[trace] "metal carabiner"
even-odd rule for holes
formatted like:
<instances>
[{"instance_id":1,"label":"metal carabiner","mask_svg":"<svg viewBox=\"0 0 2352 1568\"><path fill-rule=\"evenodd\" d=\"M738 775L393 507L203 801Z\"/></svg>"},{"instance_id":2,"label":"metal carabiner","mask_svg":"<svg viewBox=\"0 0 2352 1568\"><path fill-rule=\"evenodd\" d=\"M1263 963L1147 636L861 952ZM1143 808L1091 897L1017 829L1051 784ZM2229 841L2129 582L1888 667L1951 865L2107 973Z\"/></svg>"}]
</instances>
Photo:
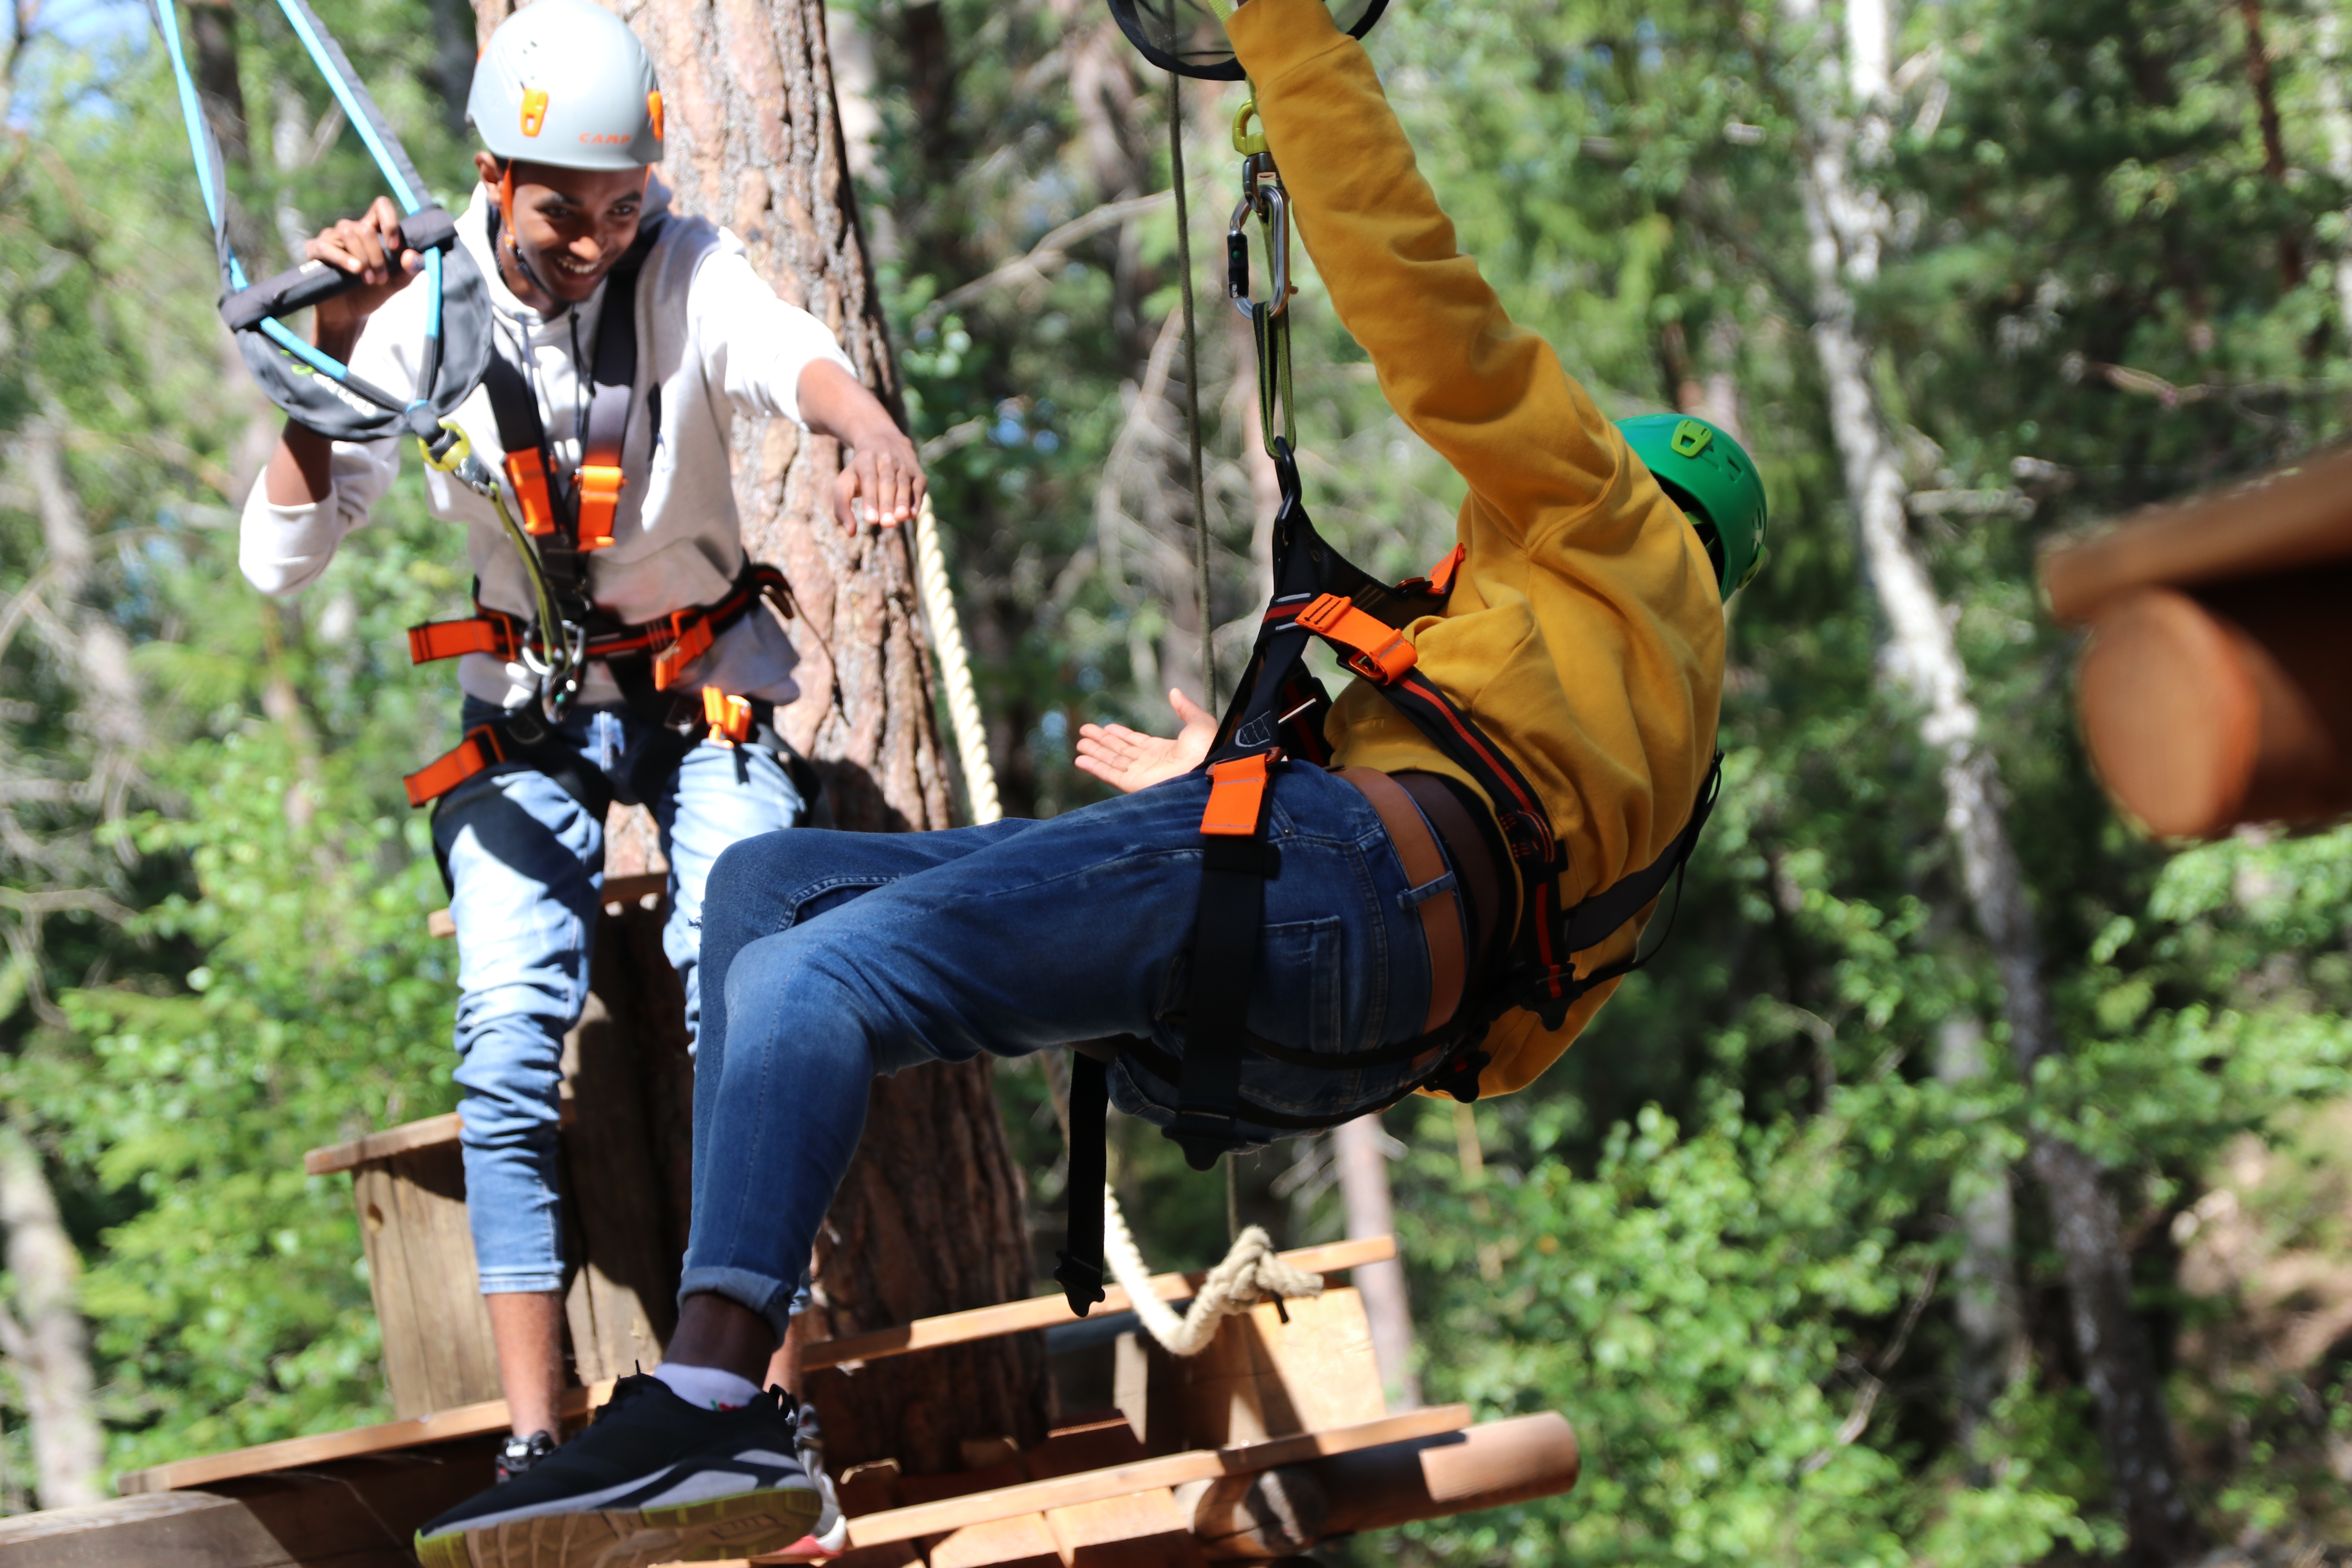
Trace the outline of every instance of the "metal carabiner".
<instances>
[{"instance_id":1,"label":"metal carabiner","mask_svg":"<svg viewBox=\"0 0 2352 1568\"><path fill-rule=\"evenodd\" d=\"M1291 289L1289 260L1290 229L1286 192L1270 154L1259 152L1245 158L1243 167L1243 195L1230 219L1227 237L1228 294L1242 316L1255 317L1256 304L1251 300L1246 225L1253 216L1265 224L1272 281L1271 298L1265 304L1268 318L1284 314Z\"/></svg>"}]
</instances>

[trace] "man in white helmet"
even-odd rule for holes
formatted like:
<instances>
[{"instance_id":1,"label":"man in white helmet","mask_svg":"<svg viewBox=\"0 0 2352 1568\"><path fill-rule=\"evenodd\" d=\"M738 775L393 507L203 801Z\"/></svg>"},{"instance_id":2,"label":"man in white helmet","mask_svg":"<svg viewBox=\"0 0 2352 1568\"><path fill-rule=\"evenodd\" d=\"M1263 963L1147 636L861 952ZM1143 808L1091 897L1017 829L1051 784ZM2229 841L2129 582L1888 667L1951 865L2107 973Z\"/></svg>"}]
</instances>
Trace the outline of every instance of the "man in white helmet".
<instances>
[{"instance_id":1,"label":"man in white helmet","mask_svg":"<svg viewBox=\"0 0 2352 1568\"><path fill-rule=\"evenodd\" d=\"M478 615L411 633L416 658L459 657L465 741L409 780L412 801L435 805L435 840L450 884L460 958L457 1042L469 1214L514 1433L499 1464L502 1481L550 1451L563 1381L562 1224L554 1179L562 1041L583 1008L610 802L642 802L655 814L671 870L666 951L684 979L689 1031L698 1026L697 940L705 878L720 851L740 839L802 823L809 806L770 718L796 694L793 649L766 602L788 605L779 576L746 563L731 485L729 434L736 415L792 418L845 448L833 502L844 527L911 519L926 487L915 450L819 321L779 298L750 268L739 239L705 220L670 216L649 168L662 154L662 108L650 60L631 30L592 0L537 0L499 26L478 67L467 111L486 149L475 154L481 183L458 226L495 304L492 371L457 416L478 457L504 477L534 546L535 574L485 500L437 471L427 476L435 514L467 523ZM402 442L334 443L290 423L243 513L241 566L264 593L288 595L313 581L394 479ZM315 312L318 345L380 388L413 388L428 299L389 201L326 229L306 249L357 280ZM791 1416L766 1395L742 1416L750 1444L781 1461L764 1480L816 1512L793 1456ZM551 690L536 579L543 576L590 655L576 679Z\"/></svg>"}]
</instances>

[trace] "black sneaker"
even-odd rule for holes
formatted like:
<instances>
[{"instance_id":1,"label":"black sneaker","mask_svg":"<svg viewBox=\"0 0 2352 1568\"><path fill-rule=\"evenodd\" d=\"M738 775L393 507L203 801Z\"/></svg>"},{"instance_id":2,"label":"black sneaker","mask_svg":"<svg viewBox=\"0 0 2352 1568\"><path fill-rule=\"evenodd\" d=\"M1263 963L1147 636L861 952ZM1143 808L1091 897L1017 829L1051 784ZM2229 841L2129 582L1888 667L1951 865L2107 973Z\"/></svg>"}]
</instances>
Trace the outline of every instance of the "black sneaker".
<instances>
[{"instance_id":1,"label":"black sneaker","mask_svg":"<svg viewBox=\"0 0 2352 1568\"><path fill-rule=\"evenodd\" d=\"M527 1436L510 1435L501 1447L496 1460L496 1481L501 1485L529 1470L553 1453L557 1446L551 1434L543 1430Z\"/></svg>"},{"instance_id":2,"label":"black sneaker","mask_svg":"<svg viewBox=\"0 0 2352 1568\"><path fill-rule=\"evenodd\" d=\"M744 1557L785 1547L807 1533L822 1511L822 1499L796 1457L794 1414L772 1390L740 1410L710 1410L689 1405L652 1375L622 1378L589 1428L526 1472L432 1520L417 1532L415 1545L423 1568L516 1568L552 1563L593 1563L599 1568L631 1568L710 1556Z\"/></svg>"}]
</instances>

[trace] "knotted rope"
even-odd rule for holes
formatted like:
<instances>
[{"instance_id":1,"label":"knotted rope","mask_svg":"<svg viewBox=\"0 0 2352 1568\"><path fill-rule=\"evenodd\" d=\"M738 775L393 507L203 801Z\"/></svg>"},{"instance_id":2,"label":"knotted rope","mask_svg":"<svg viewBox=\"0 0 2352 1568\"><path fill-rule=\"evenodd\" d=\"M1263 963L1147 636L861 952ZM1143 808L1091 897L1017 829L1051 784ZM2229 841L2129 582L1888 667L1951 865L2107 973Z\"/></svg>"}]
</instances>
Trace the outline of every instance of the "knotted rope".
<instances>
[{"instance_id":1,"label":"knotted rope","mask_svg":"<svg viewBox=\"0 0 2352 1568\"><path fill-rule=\"evenodd\" d=\"M1224 1259L1213 1268L1181 1317L1150 1288L1150 1276L1112 1194L1106 1189L1105 1258L1116 1279L1127 1291L1136 1315L1160 1345L1175 1357L1195 1356L1211 1343L1224 1319L1246 1313L1263 1300L1318 1296L1325 1287L1321 1277L1282 1261L1264 1227L1251 1225L1241 1232Z\"/></svg>"}]
</instances>

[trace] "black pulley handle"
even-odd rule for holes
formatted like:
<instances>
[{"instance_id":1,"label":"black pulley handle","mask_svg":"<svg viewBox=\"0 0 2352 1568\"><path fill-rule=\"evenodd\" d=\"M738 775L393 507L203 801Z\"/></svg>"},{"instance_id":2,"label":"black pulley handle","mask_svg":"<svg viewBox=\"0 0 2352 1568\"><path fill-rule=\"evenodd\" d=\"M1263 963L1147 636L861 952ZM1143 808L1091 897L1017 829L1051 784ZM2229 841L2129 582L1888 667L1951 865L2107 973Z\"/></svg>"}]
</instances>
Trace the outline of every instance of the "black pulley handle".
<instances>
[{"instance_id":1,"label":"black pulley handle","mask_svg":"<svg viewBox=\"0 0 2352 1568\"><path fill-rule=\"evenodd\" d=\"M245 331L269 318L280 317L313 305L358 285L360 278L329 263L314 259L256 283L224 300L220 310L231 331ZM438 205L425 207L401 219L399 251L447 250L457 240L456 220Z\"/></svg>"}]
</instances>

